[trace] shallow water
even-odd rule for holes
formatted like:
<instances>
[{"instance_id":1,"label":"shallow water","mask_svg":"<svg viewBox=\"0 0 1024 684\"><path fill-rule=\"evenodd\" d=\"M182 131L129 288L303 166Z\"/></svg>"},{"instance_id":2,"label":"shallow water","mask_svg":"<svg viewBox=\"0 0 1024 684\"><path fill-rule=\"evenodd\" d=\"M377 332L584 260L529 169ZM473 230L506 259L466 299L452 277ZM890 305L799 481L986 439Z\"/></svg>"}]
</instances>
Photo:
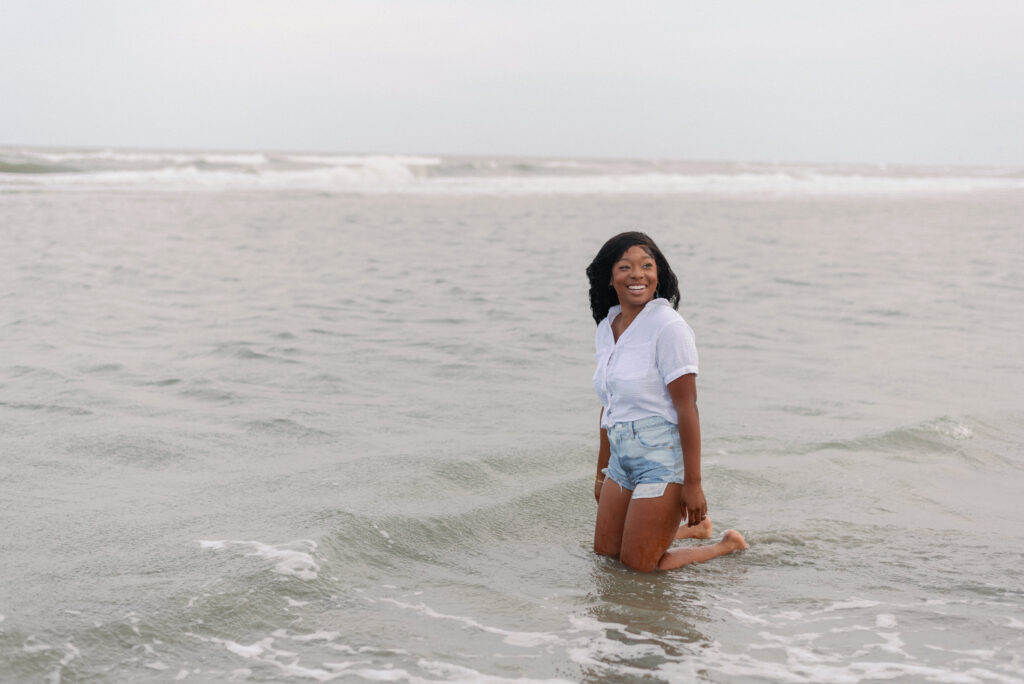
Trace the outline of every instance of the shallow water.
<instances>
[{"instance_id":1,"label":"shallow water","mask_svg":"<svg viewBox=\"0 0 1024 684\"><path fill-rule=\"evenodd\" d=\"M0 270L0 450L0 558L0 681L715 681L1023 681L1024 595L1020 579L1024 478L1022 214L1024 195L1013 188L907 187L907 191L808 192L690 191L609 192L573 176L551 192L446 191L326 191L318 187L109 187L106 182L0 182L0 240L8 267ZM705 489L717 531L733 526L746 534L751 549L707 564L645 577L590 553L598 405L590 385L593 337L583 270L604 238L639 227L657 239L681 278L684 315L698 334Z\"/></svg>"}]
</instances>

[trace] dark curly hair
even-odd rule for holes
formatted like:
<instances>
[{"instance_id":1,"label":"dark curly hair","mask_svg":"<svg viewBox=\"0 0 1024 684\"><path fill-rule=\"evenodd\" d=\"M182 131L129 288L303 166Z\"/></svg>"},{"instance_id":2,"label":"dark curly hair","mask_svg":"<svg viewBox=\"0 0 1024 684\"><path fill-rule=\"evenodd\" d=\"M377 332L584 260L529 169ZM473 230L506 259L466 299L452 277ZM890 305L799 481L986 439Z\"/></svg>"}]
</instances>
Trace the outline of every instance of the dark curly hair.
<instances>
[{"instance_id":1,"label":"dark curly hair","mask_svg":"<svg viewBox=\"0 0 1024 684\"><path fill-rule=\"evenodd\" d=\"M628 249L638 245L654 259L657 267L658 286L654 297L666 298L675 310L678 306L680 295L677 279L663 254L651 238L642 232L631 231L621 233L608 240L601 248L586 270L590 285L589 295L591 310L596 323L600 323L607 315L610 308L619 303L616 291L610 286L612 267Z\"/></svg>"}]
</instances>

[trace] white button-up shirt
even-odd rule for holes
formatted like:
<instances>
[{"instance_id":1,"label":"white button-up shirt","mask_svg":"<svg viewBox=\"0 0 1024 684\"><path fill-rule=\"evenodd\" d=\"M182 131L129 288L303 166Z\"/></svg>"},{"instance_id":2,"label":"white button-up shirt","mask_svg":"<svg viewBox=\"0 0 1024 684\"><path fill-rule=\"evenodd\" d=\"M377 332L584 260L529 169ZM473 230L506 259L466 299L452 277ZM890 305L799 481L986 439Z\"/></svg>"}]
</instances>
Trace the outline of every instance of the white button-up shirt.
<instances>
[{"instance_id":1,"label":"white button-up shirt","mask_svg":"<svg viewBox=\"0 0 1024 684\"><path fill-rule=\"evenodd\" d=\"M615 342L610 322L621 312L621 305L612 306L606 318L598 325L595 338L597 367L593 377L594 387L604 407L602 426L609 427L618 422L627 422L651 416L660 416L677 425L678 418L667 388L667 384L683 375L698 372L698 358L693 330L663 297L650 301Z\"/></svg>"}]
</instances>

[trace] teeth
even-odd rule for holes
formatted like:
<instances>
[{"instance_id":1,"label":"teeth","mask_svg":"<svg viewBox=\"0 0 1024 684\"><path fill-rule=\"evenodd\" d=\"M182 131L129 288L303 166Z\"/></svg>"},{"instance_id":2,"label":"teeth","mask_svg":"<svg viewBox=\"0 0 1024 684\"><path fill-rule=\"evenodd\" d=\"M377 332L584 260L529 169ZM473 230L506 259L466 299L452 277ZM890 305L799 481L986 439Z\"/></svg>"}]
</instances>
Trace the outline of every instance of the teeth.
<instances>
[{"instance_id":1,"label":"teeth","mask_svg":"<svg viewBox=\"0 0 1024 684\"><path fill-rule=\"evenodd\" d=\"M645 286L641 285L632 285L628 286L628 289L633 290L641 290L645 289Z\"/></svg>"}]
</instances>

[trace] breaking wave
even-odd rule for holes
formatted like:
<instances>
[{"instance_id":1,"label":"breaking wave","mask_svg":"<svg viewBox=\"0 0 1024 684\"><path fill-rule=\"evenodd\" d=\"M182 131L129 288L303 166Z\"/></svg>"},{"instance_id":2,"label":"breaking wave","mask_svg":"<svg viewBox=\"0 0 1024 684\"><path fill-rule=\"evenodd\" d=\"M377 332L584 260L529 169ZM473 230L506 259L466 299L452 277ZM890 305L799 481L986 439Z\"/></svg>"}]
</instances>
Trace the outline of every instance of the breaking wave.
<instances>
[{"instance_id":1,"label":"breaking wave","mask_svg":"<svg viewBox=\"0 0 1024 684\"><path fill-rule=\"evenodd\" d=\"M28 148L0 148L0 191L60 190L171 191L262 191L285 190L344 194L473 195L523 196L534 195L742 195L779 197L920 195L1024 190L1024 170L840 165L718 163L642 160L612 160L439 157L435 156L280 153L99 150L47 150Z\"/></svg>"}]
</instances>

